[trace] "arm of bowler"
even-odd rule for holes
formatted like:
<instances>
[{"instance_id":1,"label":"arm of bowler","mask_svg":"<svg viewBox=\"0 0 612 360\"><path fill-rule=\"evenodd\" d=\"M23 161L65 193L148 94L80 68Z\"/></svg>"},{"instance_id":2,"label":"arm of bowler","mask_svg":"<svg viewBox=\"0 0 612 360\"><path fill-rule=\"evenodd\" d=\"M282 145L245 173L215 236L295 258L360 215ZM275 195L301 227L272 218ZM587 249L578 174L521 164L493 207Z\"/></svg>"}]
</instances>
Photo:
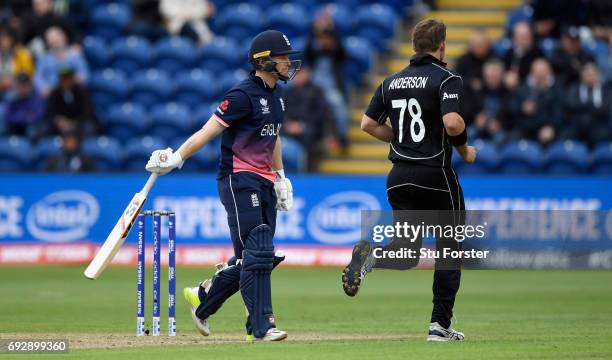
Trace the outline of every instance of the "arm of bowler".
<instances>
[{"instance_id":1,"label":"arm of bowler","mask_svg":"<svg viewBox=\"0 0 612 360\"><path fill-rule=\"evenodd\" d=\"M376 138L381 141L389 143L393 140L393 132L392 128L385 123L383 124L378 123L377 121L364 114L361 121L361 129L365 132Z\"/></svg>"}]
</instances>

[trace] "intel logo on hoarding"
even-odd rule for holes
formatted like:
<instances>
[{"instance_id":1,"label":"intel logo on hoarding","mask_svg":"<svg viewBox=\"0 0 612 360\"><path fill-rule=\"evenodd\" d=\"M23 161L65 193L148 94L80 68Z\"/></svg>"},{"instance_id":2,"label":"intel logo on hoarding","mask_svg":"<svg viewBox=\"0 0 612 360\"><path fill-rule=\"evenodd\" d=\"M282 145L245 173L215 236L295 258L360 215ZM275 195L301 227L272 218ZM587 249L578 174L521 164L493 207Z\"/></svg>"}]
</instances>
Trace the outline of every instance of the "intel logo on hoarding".
<instances>
[{"instance_id":1,"label":"intel logo on hoarding","mask_svg":"<svg viewBox=\"0 0 612 360\"><path fill-rule=\"evenodd\" d=\"M366 192L358 191L348 191L334 194L326 198L313 208L308 217L308 229L310 233L317 241L330 244L343 244L352 243L358 241L361 235L361 212L365 210L380 210L380 203L374 196Z\"/></svg>"},{"instance_id":2,"label":"intel logo on hoarding","mask_svg":"<svg viewBox=\"0 0 612 360\"><path fill-rule=\"evenodd\" d=\"M94 225L98 219L99 213L99 205L95 197L86 192L75 190L68 190L51 193L30 207L27 214L27 227L30 233L36 238L43 241L52 242L62 242L80 240L85 240L89 232L90 227Z\"/></svg>"}]
</instances>

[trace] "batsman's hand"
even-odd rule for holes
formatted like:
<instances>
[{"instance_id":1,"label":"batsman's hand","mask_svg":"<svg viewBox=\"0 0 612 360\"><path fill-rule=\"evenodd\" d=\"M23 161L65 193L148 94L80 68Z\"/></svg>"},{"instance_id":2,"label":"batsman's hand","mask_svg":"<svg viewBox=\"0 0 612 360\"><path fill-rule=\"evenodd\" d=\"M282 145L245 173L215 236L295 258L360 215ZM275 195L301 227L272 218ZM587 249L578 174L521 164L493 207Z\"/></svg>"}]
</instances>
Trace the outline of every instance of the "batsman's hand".
<instances>
[{"instance_id":1,"label":"batsman's hand","mask_svg":"<svg viewBox=\"0 0 612 360\"><path fill-rule=\"evenodd\" d=\"M175 168L181 168L184 162L178 152L174 152L169 147L165 149L156 150L152 153L145 167L147 171L161 175L165 175L171 171Z\"/></svg>"},{"instance_id":2,"label":"batsman's hand","mask_svg":"<svg viewBox=\"0 0 612 360\"><path fill-rule=\"evenodd\" d=\"M277 197L277 201L276 208L281 211L288 211L292 208L293 202L293 190L291 182L288 178L284 177L284 173L282 176L277 174L277 176L274 185L274 189Z\"/></svg>"}]
</instances>

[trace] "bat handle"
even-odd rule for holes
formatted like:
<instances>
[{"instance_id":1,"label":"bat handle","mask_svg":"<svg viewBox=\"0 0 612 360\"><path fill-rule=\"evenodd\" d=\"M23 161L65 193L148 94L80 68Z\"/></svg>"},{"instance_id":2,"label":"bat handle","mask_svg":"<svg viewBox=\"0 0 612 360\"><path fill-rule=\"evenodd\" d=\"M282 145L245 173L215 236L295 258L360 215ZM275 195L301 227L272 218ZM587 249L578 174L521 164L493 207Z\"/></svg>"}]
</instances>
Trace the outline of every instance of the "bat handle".
<instances>
[{"instance_id":1,"label":"bat handle","mask_svg":"<svg viewBox=\"0 0 612 360\"><path fill-rule=\"evenodd\" d=\"M146 183L140 192L142 195L146 197L148 194L154 183L157 179L158 178L158 174L156 173L151 173L151 174Z\"/></svg>"}]
</instances>

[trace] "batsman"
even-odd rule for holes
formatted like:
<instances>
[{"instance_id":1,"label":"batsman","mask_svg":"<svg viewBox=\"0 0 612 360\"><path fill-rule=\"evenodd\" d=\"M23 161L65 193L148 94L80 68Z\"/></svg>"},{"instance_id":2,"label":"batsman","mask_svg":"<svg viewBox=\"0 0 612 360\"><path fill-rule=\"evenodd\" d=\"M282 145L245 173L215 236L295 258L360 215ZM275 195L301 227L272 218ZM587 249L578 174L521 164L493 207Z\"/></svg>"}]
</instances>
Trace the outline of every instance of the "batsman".
<instances>
[{"instance_id":1,"label":"batsman","mask_svg":"<svg viewBox=\"0 0 612 360\"><path fill-rule=\"evenodd\" d=\"M285 177L282 160L280 132L285 110L284 102L276 85L279 80L286 82L292 79L300 68L301 60L291 60L290 55L298 53L291 45L287 37L279 31L268 30L259 34L252 40L248 56L252 67L249 77L230 89L205 125L174 152L169 148L153 152L146 166L148 171L163 175L176 168L218 135L222 134L220 162L217 183L220 199L228 215L228 222L235 255L226 265L220 267L212 280L202 282L199 286L184 289L184 295L191 307L192 318L199 332L206 336L210 334L208 320L228 298L239 290L248 313L246 326L247 338L257 341L278 341L286 338L288 334L276 327L272 304L270 275L272 270L283 258L276 256L273 241L275 229L277 210L288 211L293 205L292 183Z\"/></svg>"}]
</instances>

